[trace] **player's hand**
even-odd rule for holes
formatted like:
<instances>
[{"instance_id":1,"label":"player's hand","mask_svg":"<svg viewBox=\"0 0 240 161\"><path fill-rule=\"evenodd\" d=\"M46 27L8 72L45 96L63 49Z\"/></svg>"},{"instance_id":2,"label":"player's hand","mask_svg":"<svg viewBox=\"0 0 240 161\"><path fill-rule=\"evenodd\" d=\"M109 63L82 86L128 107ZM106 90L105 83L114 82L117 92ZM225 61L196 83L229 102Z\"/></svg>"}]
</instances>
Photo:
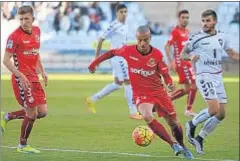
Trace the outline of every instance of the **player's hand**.
<instances>
[{"instance_id":1,"label":"player's hand","mask_svg":"<svg viewBox=\"0 0 240 161\"><path fill-rule=\"evenodd\" d=\"M169 92L173 92L175 89L175 88L174 84L169 84L167 85Z\"/></svg>"},{"instance_id":2,"label":"player's hand","mask_svg":"<svg viewBox=\"0 0 240 161\"><path fill-rule=\"evenodd\" d=\"M26 76L21 73L19 77L21 83L22 83L24 90L28 90L26 89L31 88L31 85L29 81Z\"/></svg>"},{"instance_id":3,"label":"player's hand","mask_svg":"<svg viewBox=\"0 0 240 161\"><path fill-rule=\"evenodd\" d=\"M201 55L192 55L194 56L190 56L192 57L190 58L193 63L197 62L199 60L200 56Z\"/></svg>"},{"instance_id":4,"label":"player's hand","mask_svg":"<svg viewBox=\"0 0 240 161\"><path fill-rule=\"evenodd\" d=\"M49 85L48 84L48 76L46 72L42 72L42 76L45 86Z\"/></svg>"},{"instance_id":5,"label":"player's hand","mask_svg":"<svg viewBox=\"0 0 240 161\"><path fill-rule=\"evenodd\" d=\"M93 74L94 72L95 74L96 69L97 68L91 65L88 67L89 72Z\"/></svg>"}]
</instances>

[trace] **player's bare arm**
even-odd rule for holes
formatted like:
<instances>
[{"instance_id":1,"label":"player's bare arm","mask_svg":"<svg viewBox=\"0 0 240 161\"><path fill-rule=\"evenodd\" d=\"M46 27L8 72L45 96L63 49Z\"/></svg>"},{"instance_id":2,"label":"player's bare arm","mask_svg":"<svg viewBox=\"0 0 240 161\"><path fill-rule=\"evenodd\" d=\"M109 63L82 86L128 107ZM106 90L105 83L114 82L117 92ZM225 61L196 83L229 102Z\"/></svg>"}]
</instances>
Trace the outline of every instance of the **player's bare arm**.
<instances>
[{"instance_id":1,"label":"player's bare arm","mask_svg":"<svg viewBox=\"0 0 240 161\"><path fill-rule=\"evenodd\" d=\"M227 50L226 49L226 53L230 56L230 58L234 60L239 61L239 53L238 53L232 49L231 48Z\"/></svg>"},{"instance_id":2,"label":"player's bare arm","mask_svg":"<svg viewBox=\"0 0 240 161\"><path fill-rule=\"evenodd\" d=\"M100 54L101 48L102 50L102 45L105 39L101 38L100 38L97 45L95 56L96 59Z\"/></svg>"},{"instance_id":3,"label":"player's bare arm","mask_svg":"<svg viewBox=\"0 0 240 161\"><path fill-rule=\"evenodd\" d=\"M193 63L197 62L200 57L201 56L197 54L191 55L190 56L190 51L188 50L187 45L183 48L183 49L180 55L181 55L181 59L189 61L192 61Z\"/></svg>"},{"instance_id":4,"label":"player's bare arm","mask_svg":"<svg viewBox=\"0 0 240 161\"><path fill-rule=\"evenodd\" d=\"M44 67L42 63L40 55L38 55L38 69L40 72L45 84L46 87L48 83L48 77Z\"/></svg>"},{"instance_id":5,"label":"player's bare arm","mask_svg":"<svg viewBox=\"0 0 240 161\"><path fill-rule=\"evenodd\" d=\"M4 56L3 63L9 71L11 71L15 76L19 77L19 78L23 85L24 89L28 89L30 87L30 83L26 77L27 76L25 76L19 71L17 69L13 64L11 61L11 59L13 56L13 54L6 51Z\"/></svg>"},{"instance_id":6,"label":"player's bare arm","mask_svg":"<svg viewBox=\"0 0 240 161\"><path fill-rule=\"evenodd\" d=\"M169 70L166 64L164 64L166 63L162 61L162 62L158 64L158 67L159 71L161 74L164 80L164 82L166 85L170 93L171 92L175 90L175 85L174 87L173 81L170 75L169 74Z\"/></svg>"},{"instance_id":7,"label":"player's bare arm","mask_svg":"<svg viewBox=\"0 0 240 161\"><path fill-rule=\"evenodd\" d=\"M168 42L164 45L166 46L164 47L167 58L170 65L168 66L171 67L174 71L173 61L171 57L171 51L170 53L171 46Z\"/></svg>"}]
</instances>

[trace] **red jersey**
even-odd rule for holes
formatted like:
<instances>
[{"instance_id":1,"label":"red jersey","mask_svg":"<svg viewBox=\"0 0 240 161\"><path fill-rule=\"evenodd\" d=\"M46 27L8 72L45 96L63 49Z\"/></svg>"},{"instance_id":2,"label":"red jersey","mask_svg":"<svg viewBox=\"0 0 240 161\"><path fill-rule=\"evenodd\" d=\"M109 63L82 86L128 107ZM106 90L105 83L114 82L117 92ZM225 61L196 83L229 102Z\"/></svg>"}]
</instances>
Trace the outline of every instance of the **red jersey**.
<instances>
[{"instance_id":1,"label":"red jersey","mask_svg":"<svg viewBox=\"0 0 240 161\"><path fill-rule=\"evenodd\" d=\"M161 96L162 94L166 94L166 92L161 82L161 77L162 75L166 84L172 84L172 80L168 73L168 68L164 62L163 61L163 56L161 52L157 49L153 47L152 48L149 54L145 55L143 55L137 50L137 46L135 45L131 45L133 46L123 46L122 48L118 49L114 49L104 54L94 61L89 67L90 69L95 66L101 62L114 56L121 56L127 61L128 65L129 75L134 95L135 96Z\"/></svg>"},{"instance_id":2,"label":"red jersey","mask_svg":"<svg viewBox=\"0 0 240 161\"><path fill-rule=\"evenodd\" d=\"M181 28L177 26L172 30L170 39L168 41L169 44L172 45L173 45L174 51L174 58L176 66L176 67L180 67L181 65L181 63L180 54L182 50L189 38L189 30L187 29Z\"/></svg>"},{"instance_id":3,"label":"red jersey","mask_svg":"<svg viewBox=\"0 0 240 161\"><path fill-rule=\"evenodd\" d=\"M33 26L31 34L24 32L21 27L17 28L9 37L7 41L6 50L8 52L13 54L14 63L15 67L27 77L29 81L34 82L39 82L39 79L37 73L37 66L39 57L38 57L40 45L40 29L37 27Z\"/></svg>"}]
</instances>

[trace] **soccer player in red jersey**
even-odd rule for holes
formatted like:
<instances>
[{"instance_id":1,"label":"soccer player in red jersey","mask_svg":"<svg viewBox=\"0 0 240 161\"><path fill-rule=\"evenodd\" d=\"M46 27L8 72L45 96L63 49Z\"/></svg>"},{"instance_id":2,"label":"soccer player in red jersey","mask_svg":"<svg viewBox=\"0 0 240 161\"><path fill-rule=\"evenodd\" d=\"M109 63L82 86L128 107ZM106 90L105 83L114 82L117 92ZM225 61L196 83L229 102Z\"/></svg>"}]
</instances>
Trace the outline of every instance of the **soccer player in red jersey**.
<instances>
[{"instance_id":1,"label":"soccer player in red jersey","mask_svg":"<svg viewBox=\"0 0 240 161\"><path fill-rule=\"evenodd\" d=\"M37 118L39 119L45 117L47 113L47 106L46 102L45 93L39 81L37 71L38 69L41 73L46 85L47 85L48 81L47 75L41 62L39 53L40 43L40 28L33 26L34 18L34 12L32 6L23 6L18 9L18 14L20 21L20 26L8 37L7 44L3 62L6 67L12 72L12 85L15 96L18 102L22 107L22 109L17 111L7 113L1 112L1 124L2 132L5 132L5 127L8 121L16 119L23 119L19 141L19 144L17 150L18 152L27 153L40 153L40 151L34 148L27 144L27 141L31 132L34 123ZM12 57L14 61L14 65L11 61Z\"/></svg>"},{"instance_id":2,"label":"soccer player in red jersey","mask_svg":"<svg viewBox=\"0 0 240 161\"><path fill-rule=\"evenodd\" d=\"M122 56L128 62L130 80L132 85L133 90L134 100L140 113L141 113L144 119L153 132L170 145L173 149L176 155L183 154L188 159L193 159L193 156L189 150L185 146L183 142L183 134L181 126L177 119L176 113L170 99L161 82L161 77L163 77L165 83L171 91L174 89L173 82L171 78L168 73L168 68L163 61L163 56L161 52L157 49L151 46L150 47L151 34L149 28L145 26L140 26L137 30L136 36L137 38L137 45L128 46L124 46L118 49L114 49L107 52L100 56L91 63L89 67L89 72L94 73L97 66L102 62L115 56ZM171 138L168 133L165 129L153 116L152 111L154 107L157 112L159 117L164 117L171 128L173 135L176 139L178 143L175 143Z\"/></svg>"},{"instance_id":3,"label":"soccer player in red jersey","mask_svg":"<svg viewBox=\"0 0 240 161\"><path fill-rule=\"evenodd\" d=\"M179 98L187 94L188 94L187 102L187 106L184 113L187 116L194 116L197 114L193 112L192 108L193 102L194 102L197 90L195 83L195 76L194 78L192 67L190 62L183 60L180 59L180 54L186 42L188 41L189 37L189 31L187 27L187 26L189 22L189 14L188 10L183 10L179 12L178 17L178 24L172 31L170 39L167 42L165 46L165 51L170 65L169 66L178 74L179 80L179 84L184 84L184 88L180 89L177 90L172 93L171 94L171 99L174 100ZM174 59L173 61L170 55L170 47L173 46L174 52Z\"/></svg>"}]
</instances>

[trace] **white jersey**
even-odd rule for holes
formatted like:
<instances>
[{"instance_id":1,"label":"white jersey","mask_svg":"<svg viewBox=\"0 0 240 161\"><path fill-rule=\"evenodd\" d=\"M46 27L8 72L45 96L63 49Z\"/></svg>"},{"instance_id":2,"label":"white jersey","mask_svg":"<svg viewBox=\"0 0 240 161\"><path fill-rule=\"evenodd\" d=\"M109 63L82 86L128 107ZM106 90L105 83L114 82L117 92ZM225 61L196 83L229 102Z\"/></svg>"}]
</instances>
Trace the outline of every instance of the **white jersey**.
<instances>
[{"instance_id":1,"label":"white jersey","mask_svg":"<svg viewBox=\"0 0 240 161\"><path fill-rule=\"evenodd\" d=\"M196 54L200 55L200 59L194 64L195 72L196 75L204 73L221 73L222 71L222 56L224 55L225 51L231 48L229 42L229 41L224 33L220 31L216 31L216 34L212 35L209 34L202 31L192 35L186 45L187 49L188 50L190 54Z\"/></svg>"},{"instance_id":2,"label":"white jersey","mask_svg":"<svg viewBox=\"0 0 240 161\"><path fill-rule=\"evenodd\" d=\"M116 20L112 22L108 28L103 34L101 37L101 38L110 40L111 45L111 49L119 48L126 44L127 42L127 34L128 30L127 30L128 28L126 24L124 23L122 23L117 20Z\"/></svg>"}]
</instances>

